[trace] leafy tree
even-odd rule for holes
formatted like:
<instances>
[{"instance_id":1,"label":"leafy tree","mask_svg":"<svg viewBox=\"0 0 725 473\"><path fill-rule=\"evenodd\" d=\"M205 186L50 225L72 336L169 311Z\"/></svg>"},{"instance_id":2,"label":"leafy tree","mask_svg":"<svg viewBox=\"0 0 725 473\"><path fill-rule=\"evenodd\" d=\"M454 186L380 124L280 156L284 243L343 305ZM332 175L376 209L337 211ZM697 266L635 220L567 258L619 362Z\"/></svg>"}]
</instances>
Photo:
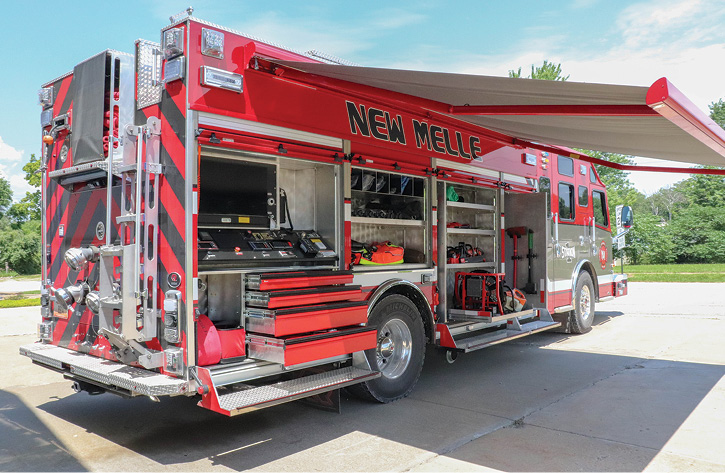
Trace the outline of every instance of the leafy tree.
<instances>
[{"instance_id":1,"label":"leafy tree","mask_svg":"<svg viewBox=\"0 0 725 473\"><path fill-rule=\"evenodd\" d=\"M27 274L40 272L41 260L40 249L41 245L40 226L39 222L35 221L31 221L22 225L20 229L12 229L4 231L0 233L0 263L3 267L7 261L9 267L18 272Z\"/></svg>"},{"instance_id":2,"label":"leafy tree","mask_svg":"<svg viewBox=\"0 0 725 473\"><path fill-rule=\"evenodd\" d=\"M8 210L7 215L13 223L13 227L17 228L24 222L41 219L41 194L40 189L32 192L26 192L26 195L18 202L12 205ZM32 187L39 188L41 183L40 164L40 159L36 158L35 154L32 154L28 163L23 166L23 170L25 173L25 179Z\"/></svg>"},{"instance_id":3,"label":"leafy tree","mask_svg":"<svg viewBox=\"0 0 725 473\"><path fill-rule=\"evenodd\" d=\"M680 192L685 195L691 204L696 205L710 207L717 207L725 205L725 176L721 175L716 175L694 174L689 178L681 182L676 184L675 188ZM722 169L712 166L698 166L698 168L713 169Z\"/></svg>"},{"instance_id":4,"label":"leafy tree","mask_svg":"<svg viewBox=\"0 0 725 473\"><path fill-rule=\"evenodd\" d=\"M10 206L12 202L12 190L9 181L4 177L0 175L0 217L2 217Z\"/></svg>"},{"instance_id":5,"label":"leafy tree","mask_svg":"<svg viewBox=\"0 0 725 473\"><path fill-rule=\"evenodd\" d=\"M6 262L14 270L20 273L36 273L40 271L41 251L40 190L29 192L19 202L12 204L12 193L8 181L0 177L0 222L0 265L4 266ZM23 166L26 181L35 188L39 188L41 183L41 176L39 172L40 160L31 154L30 161Z\"/></svg>"},{"instance_id":6,"label":"leafy tree","mask_svg":"<svg viewBox=\"0 0 725 473\"><path fill-rule=\"evenodd\" d=\"M531 73L527 78L532 79L543 80L564 81L568 80L569 76L562 76L562 71L561 64L555 64L544 60L542 65L537 67L533 65L531 67ZM512 78L521 78L522 69L520 66L517 71L509 70L508 76Z\"/></svg>"},{"instance_id":7,"label":"leafy tree","mask_svg":"<svg viewBox=\"0 0 725 473\"><path fill-rule=\"evenodd\" d=\"M675 249L675 262L680 263L714 263L725 262L725 207L711 207L692 205L684 212L679 212L670 224L671 240Z\"/></svg>"},{"instance_id":8,"label":"leafy tree","mask_svg":"<svg viewBox=\"0 0 725 473\"><path fill-rule=\"evenodd\" d=\"M636 216L636 223L626 236L627 246L624 251L630 261L635 264L666 264L674 262L676 257L675 246L668 232L669 228L666 222L662 222L661 218L648 212L644 212Z\"/></svg>"},{"instance_id":9,"label":"leafy tree","mask_svg":"<svg viewBox=\"0 0 725 473\"><path fill-rule=\"evenodd\" d=\"M719 102L714 102L709 105L710 116L721 128L725 128L725 102L722 98L717 101Z\"/></svg>"},{"instance_id":10,"label":"leafy tree","mask_svg":"<svg viewBox=\"0 0 725 473\"><path fill-rule=\"evenodd\" d=\"M646 199L650 207L652 214L671 221L674 211L683 207L688 203L688 199L685 193L679 188L671 186L666 186L657 191Z\"/></svg>"}]
</instances>

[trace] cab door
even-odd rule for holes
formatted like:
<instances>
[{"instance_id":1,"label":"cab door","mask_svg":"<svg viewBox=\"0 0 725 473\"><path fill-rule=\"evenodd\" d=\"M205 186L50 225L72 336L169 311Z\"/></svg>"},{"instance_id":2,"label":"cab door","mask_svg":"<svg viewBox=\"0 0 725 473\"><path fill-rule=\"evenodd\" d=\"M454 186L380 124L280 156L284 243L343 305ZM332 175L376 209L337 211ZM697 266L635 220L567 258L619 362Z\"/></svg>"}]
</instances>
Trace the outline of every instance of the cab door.
<instances>
[{"instance_id":1,"label":"cab door","mask_svg":"<svg viewBox=\"0 0 725 473\"><path fill-rule=\"evenodd\" d=\"M575 222L579 233L578 240L577 263L582 260L591 260L592 254L592 246L594 239L594 234L592 222L593 216L591 202L591 188L589 178L589 170L590 164L578 161L574 161L577 187L576 221Z\"/></svg>"},{"instance_id":2,"label":"cab door","mask_svg":"<svg viewBox=\"0 0 725 473\"><path fill-rule=\"evenodd\" d=\"M577 204L577 170L573 159L565 156L556 156L556 165L552 173L552 223L553 259L551 267L553 275L550 295L553 302L553 307L567 306L572 304L572 287L571 278L578 259L580 247L581 226L577 224L577 215L580 211Z\"/></svg>"}]
</instances>

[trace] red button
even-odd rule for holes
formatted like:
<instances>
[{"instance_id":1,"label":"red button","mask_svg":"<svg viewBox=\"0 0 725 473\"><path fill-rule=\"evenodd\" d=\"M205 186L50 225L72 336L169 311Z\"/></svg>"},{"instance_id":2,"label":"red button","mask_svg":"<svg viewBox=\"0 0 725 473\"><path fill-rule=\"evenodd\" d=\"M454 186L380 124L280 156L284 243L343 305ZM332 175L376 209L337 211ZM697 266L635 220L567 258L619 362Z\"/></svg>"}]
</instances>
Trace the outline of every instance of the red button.
<instances>
[{"instance_id":1,"label":"red button","mask_svg":"<svg viewBox=\"0 0 725 473\"><path fill-rule=\"evenodd\" d=\"M234 250L235 252L239 252L240 251L240 247L235 247Z\"/></svg>"}]
</instances>

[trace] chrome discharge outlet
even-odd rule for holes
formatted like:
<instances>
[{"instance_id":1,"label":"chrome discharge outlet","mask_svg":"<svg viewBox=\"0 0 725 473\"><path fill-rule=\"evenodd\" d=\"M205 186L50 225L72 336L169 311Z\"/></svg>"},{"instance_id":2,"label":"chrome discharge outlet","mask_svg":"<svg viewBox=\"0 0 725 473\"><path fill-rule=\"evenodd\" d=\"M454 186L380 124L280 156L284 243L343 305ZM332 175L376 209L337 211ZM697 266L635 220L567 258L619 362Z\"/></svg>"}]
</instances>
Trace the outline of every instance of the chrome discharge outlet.
<instances>
[{"instance_id":1,"label":"chrome discharge outlet","mask_svg":"<svg viewBox=\"0 0 725 473\"><path fill-rule=\"evenodd\" d=\"M94 263L98 261L100 256L100 249L94 246L92 246L85 248L69 248L64 255L64 260L73 271L79 271L89 263Z\"/></svg>"}]
</instances>

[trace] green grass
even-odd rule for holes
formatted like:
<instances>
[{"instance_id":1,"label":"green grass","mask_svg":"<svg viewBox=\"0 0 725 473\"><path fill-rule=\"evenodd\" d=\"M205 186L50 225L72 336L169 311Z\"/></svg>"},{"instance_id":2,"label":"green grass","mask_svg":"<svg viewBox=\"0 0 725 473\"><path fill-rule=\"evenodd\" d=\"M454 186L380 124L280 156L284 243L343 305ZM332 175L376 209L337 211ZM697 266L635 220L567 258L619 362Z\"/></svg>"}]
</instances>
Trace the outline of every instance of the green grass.
<instances>
[{"instance_id":1,"label":"green grass","mask_svg":"<svg viewBox=\"0 0 725 473\"><path fill-rule=\"evenodd\" d=\"M633 282L725 282L725 264L691 264L649 265L625 265L624 270L629 276L629 280ZM619 272L619 268L615 268L615 272Z\"/></svg>"},{"instance_id":2,"label":"green grass","mask_svg":"<svg viewBox=\"0 0 725 473\"><path fill-rule=\"evenodd\" d=\"M35 298L33 299L10 299L0 300L0 309L5 308L25 307L32 306L40 306L40 298Z\"/></svg>"},{"instance_id":3,"label":"green grass","mask_svg":"<svg viewBox=\"0 0 725 473\"><path fill-rule=\"evenodd\" d=\"M11 271L7 272L0 270L0 280L4 279L9 278L16 280L41 280L41 274L18 274L17 272Z\"/></svg>"}]
</instances>

